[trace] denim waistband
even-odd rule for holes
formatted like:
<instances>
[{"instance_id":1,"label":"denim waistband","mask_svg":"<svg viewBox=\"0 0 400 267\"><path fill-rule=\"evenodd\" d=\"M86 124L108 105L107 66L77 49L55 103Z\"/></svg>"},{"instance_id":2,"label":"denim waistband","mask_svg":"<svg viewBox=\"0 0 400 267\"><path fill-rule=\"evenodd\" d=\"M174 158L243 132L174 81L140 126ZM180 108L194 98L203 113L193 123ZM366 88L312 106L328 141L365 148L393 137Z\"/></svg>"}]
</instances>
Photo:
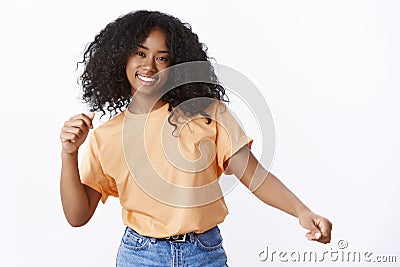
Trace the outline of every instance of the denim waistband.
<instances>
[{"instance_id":1,"label":"denim waistband","mask_svg":"<svg viewBox=\"0 0 400 267\"><path fill-rule=\"evenodd\" d=\"M198 233L190 232L184 234L187 235L186 241L194 242L194 236L200 236L204 237L209 236L211 237L215 235L220 233L219 230L218 226L215 226L210 229L202 233ZM169 237L157 238L148 236L144 236L135 231L134 229L128 227L127 226L126 231L130 231L141 237L150 239L151 242L154 243L157 241L166 242L174 242L166 239Z\"/></svg>"}]
</instances>

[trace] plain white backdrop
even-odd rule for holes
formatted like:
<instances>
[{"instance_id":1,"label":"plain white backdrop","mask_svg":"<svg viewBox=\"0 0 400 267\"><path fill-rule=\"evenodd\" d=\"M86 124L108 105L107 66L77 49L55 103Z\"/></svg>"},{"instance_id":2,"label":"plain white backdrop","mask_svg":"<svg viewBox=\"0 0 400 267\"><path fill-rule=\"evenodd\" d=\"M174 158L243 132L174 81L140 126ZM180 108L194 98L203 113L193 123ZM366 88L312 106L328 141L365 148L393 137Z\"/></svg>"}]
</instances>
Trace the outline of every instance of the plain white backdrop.
<instances>
[{"instance_id":1,"label":"plain white backdrop","mask_svg":"<svg viewBox=\"0 0 400 267\"><path fill-rule=\"evenodd\" d=\"M288 261L283 263L276 257L263 262L258 259L259 252L268 247L270 251L315 251L321 255L324 251L349 251L372 252L373 256L394 255L400 263L398 219L400 207L399 140L400 90L400 2L396 1L215 1L35 1L21 0L0 3L1 40L0 44L1 106L1 129L0 258L2 266L113 266L123 229L118 199L110 198L105 205L100 204L92 220L82 228L71 228L63 216L59 193L60 153L59 132L64 121L74 114L87 111L87 107L79 100L80 89L76 82L79 73L75 69L85 47L107 23L133 10L148 9L169 13L192 25L194 31L209 48L208 52L217 62L238 70L253 81L265 97L274 118L276 135L276 154L271 170L314 211L327 217L334 223L332 244L325 245L305 240L305 231L294 218L264 204L239 185L225 197L230 213L221 227L230 266L309 266L305 263ZM252 125L243 120L244 126L256 139L252 147L259 152L261 141ZM335 262L327 259L316 266L341 266L340 258ZM348 247L344 250L338 249L339 240L347 241ZM363 266L365 262L348 263L344 266ZM240 106L232 106L233 110L240 116ZM381 266L370 262L368 266Z\"/></svg>"}]
</instances>

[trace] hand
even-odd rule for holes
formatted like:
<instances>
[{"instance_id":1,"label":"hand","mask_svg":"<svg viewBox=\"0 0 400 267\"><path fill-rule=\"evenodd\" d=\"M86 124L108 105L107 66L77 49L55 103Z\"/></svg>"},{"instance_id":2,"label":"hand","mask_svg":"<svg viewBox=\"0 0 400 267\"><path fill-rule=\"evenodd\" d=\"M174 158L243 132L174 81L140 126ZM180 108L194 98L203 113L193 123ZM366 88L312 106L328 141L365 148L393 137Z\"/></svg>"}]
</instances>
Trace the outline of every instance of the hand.
<instances>
[{"instance_id":1,"label":"hand","mask_svg":"<svg viewBox=\"0 0 400 267\"><path fill-rule=\"evenodd\" d=\"M60 134L61 144L62 142L62 148L63 152L70 154L76 153L81 145L85 140L88 134L89 130L93 128L92 121L95 115L95 112L91 112L87 115L83 114L76 115L65 122Z\"/></svg>"},{"instance_id":2,"label":"hand","mask_svg":"<svg viewBox=\"0 0 400 267\"><path fill-rule=\"evenodd\" d=\"M306 237L310 240L312 240L320 242L325 244L330 242L331 238L332 223L327 219L314 213L310 211L302 213L298 216L299 222L305 229L310 230L308 231L310 232L306 233Z\"/></svg>"}]
</instances>

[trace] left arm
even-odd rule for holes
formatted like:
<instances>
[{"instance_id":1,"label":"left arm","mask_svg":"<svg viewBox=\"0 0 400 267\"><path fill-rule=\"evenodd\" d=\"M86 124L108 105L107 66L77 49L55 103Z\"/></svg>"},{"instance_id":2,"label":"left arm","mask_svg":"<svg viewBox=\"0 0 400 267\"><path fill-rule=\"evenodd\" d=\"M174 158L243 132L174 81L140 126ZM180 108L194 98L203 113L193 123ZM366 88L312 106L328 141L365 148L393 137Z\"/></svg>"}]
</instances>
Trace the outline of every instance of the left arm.
<instances>
[{"instance_id":1,"label":"left arm","mask_svg":"<svg viewBox=\"0 0 400 267\"><path fill-rule=\"evenodd\" d=\"M248 146L245 146L227 160L226 164L228 165L226 172L228 174L235 174L246 187L257 196L260 200L269 205L285 212L298 218L301 225L310 231L306 235L309 240L315 240L322 243L329 243L331 238L331 233L332 225L329 220L314 213L303 203L276 177L265 169L258 161L251 152Z\"/></svg>"}]
</instances>

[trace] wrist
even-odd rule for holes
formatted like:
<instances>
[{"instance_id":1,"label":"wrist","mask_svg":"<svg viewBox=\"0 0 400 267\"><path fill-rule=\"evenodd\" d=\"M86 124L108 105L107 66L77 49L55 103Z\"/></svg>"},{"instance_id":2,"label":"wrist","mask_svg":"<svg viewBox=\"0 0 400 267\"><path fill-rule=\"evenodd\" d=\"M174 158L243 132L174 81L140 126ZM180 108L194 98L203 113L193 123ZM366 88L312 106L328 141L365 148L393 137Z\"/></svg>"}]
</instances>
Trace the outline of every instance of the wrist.
<instances>
[{"instance_id":1,"label":"wrist","mask_svg":"<svg viewBox=\"0 0 400 267\"><path fill-rule=\"evenodd\" d=\"M72 152L64 151L66 150L62 149L61 154L62 159L74 159L78 157L78 151Z\"/></svg>"},{"instance_id":2,"label":"wrist","mask_svg":"<svg viewBox=\"0 0 400 267\"><path fill-rule=\"evenodd\" d=\"M296 209L295 213L295 217L297 217L299 219L306 214L314 213L309 209L310 208L303 206L305 207L300 207L297 209Z\"/></svg>"}]
</instances>

